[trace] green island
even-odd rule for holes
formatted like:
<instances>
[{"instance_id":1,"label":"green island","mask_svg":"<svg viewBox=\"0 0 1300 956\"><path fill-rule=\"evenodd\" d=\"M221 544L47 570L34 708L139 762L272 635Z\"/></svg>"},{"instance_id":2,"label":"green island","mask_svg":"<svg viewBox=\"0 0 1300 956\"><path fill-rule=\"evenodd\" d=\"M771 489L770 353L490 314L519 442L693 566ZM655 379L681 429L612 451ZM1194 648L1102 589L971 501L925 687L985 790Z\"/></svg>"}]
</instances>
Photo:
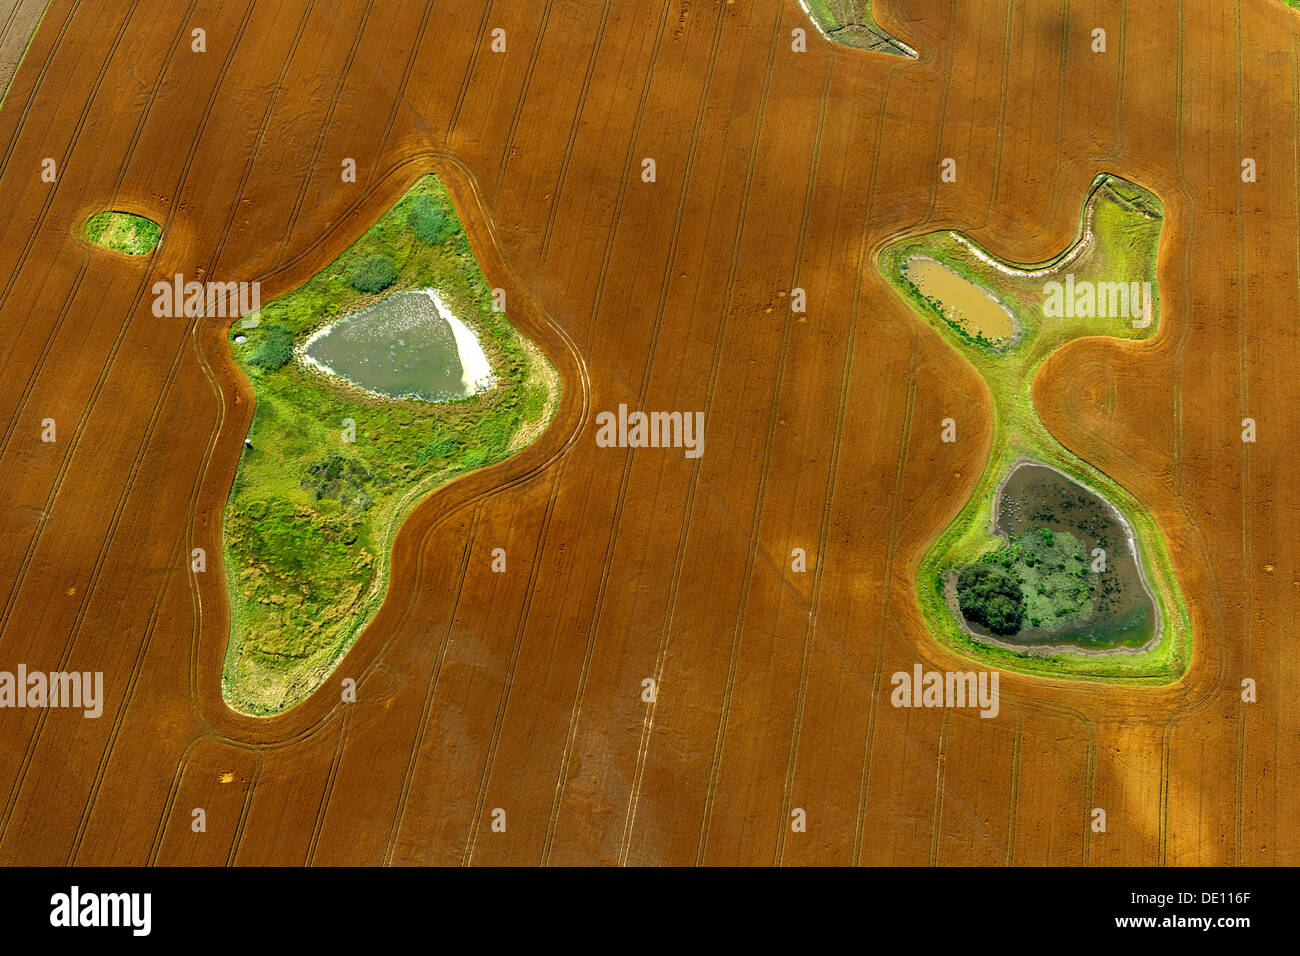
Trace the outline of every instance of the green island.
<instances>
[{"instance_id":1,"label":"green island","mask_svg":"<svg viewBox=\"0 0 1300 956\"><path fill-rule=\"evenodd\" d=\"M987 628L993 634L1010 636L1019 633L1026 626L1037 629L1044 623L1084 613L1097 586L1088 579L1088 565L1082 553L1080 539L1067 532L1054 532L1048 528L1038 528L1029 534L1010 535L1006 544L959 569L956 583L960 609L969 621Z\"/></svg>"},{"instance_id":2,"label":"green island","mask_svg":"<svg viewBox=\"0 0 1300 956\"><path fill-rule=\"evenodd\" d=\"M88 241L117 252L132 255L145 255L152 251L158 243L161 235L161 226L148 218L120 211L102 211L91 216L84 224L83 235Z\"/></svg>"},{"instance_id":3,"label":"green island","mask_svg":"<svg viewBox=\"0 0 1300 956\"><path fill-rule=\"evenodd\" d=\"M1047 357L1066 342L1089 335L1139 340L1154 336L1159 325L1157 250L1164 213L1160 200L1150 191L1111 174L1096 177L1085 199L1078 237L1067 249L1047 262L1024 266L999 259L959 232L942 231L896 241L881 250L876 264L896 292L981 375L992 393L993 432L990 456L970 500L923 556L917 582L920 605L930 630L942 643L990 666L1046 676L1133 683L1168 683L1179 679L1190 660L1192 629L1165 544L1155 521L1122 486L1060 445L1039 419L1032 400L1033 377Z\"/></svg>"},{"instance_id":4,"label":"green island","mask_svg":"<svg viewBox=\"0 0 1300 956\"><path fill-rule=\"evenodd\" d=\"M415 505L435 487L512 455L542 434L558 408L560 378L536 346L516 331L495 303L444 185L433 175L425 175L346 252L301 287L234 322L227 333L232 356L253 387L257 406L224 513L224 548L232 625L223 670L223 693L228 704L239 712L266 716L292 707L320 686L376 613L387 589L389 560L395 533ZM462 375L456 347L466 339L491 374L465 396L432 398L405 389L393 394L357 379L371 366L378 382L430 369ZM358 363L345 375L312 358L312 351L335 334L353 336L341 351Z\"/></svg>"},{"instance_id":5,"label":"green island","mask_svg":"<svg viewBox=\"0 0 1300 956\"><path fill-rule=\"evenodd\" d=\"M800 0L800 4L821 33L833 42L858 48L916 58L917 51L905 43L889 34L878 25L872 13L872 0Z\"/></svg>"}]
</instances>

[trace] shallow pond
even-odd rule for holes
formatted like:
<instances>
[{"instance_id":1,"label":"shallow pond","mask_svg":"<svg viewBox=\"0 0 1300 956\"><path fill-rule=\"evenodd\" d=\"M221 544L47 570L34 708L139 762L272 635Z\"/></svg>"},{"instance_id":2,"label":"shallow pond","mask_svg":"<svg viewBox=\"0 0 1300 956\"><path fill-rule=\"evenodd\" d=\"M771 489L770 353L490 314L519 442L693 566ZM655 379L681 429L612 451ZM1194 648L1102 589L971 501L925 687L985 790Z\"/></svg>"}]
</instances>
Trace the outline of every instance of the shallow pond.
<instances>
[{"instance_id":1,"label":"shallow pond","mask_svg":"<svg viewBox=\"0 0 1300 956\"><path fill-rule=\"evenodd\" d=\"M1093 651L1146 645L1155 634L1159 619L1158 609L1143 575L1132 527L1113 504L1054 468L1037 462L1023 461L1014 466L996 492L995 530L1013 540L1025 541L1027 535L1043 535L1069 543L1074 556L1065 558L1067 566L1080 564L1081 582L1093 585L1083 613L1067 615L1056 621L1042 620L1039 627L1026 626L1010 637L998 637L999 641L1019 646L1070 645ZM1104 551L1104 563L1098 571L1098 550ZM1042 567L1034 569L1033 579L1042 579ZM1026 595L1033 606L1035 595ZM987 636L980 628L971 629Z\"/></svg>"},{"instance_id":2,"label":"shallow pond","mask_svg":"<svg viewBox=\"0 0 1300 956\"><path fill-rule=\"evenodd\" d=\"M903 273L920 291L923 296L939 303L947 319L961 328L970 336L984 339L996 347L1005 346L1013 340L1017 330L1012 314L1006 307L981 287L960 275L941 262L924 256L915 256L904 264Z\"/></svg>"},{"instance_id":3,"label":"shallow pond","mask_svg":"<svg viewBox=\"0 0 1300 956\"><path fill-rule=\"evenodd\" d=\"M306 361L367 390L392 397L413 398L428 401L444 401L470 397L493 386L493 378L489 364L473 332L449 309L434 289L397 293L372 306L342 319L314 334L305 344L302 355Z\"/></svg>"}]
</instances>

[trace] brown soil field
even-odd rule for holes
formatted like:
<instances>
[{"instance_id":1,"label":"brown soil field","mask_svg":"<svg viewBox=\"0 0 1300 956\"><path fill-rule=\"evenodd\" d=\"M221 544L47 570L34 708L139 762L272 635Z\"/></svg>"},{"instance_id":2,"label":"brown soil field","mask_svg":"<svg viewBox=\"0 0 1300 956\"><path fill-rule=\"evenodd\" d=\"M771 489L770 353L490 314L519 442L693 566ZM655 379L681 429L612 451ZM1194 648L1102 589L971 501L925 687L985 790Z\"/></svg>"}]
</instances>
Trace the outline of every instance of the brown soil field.
<instances>
[{"instance_id":1,"label":"brown soil field","mask_svg":"<svg viewBox=\"0 0 1300 956\"><path fill-rule=\"evenodd\" d=\"M103 671L106 701L97 721L72 710L0 709L0 864L1300 864L1300 826L1291 810L1300 716L1281 706L1298 670L1300 490L1289 461L1300 412L1300 19L1280 1L878 0L879 24L920 52L917 61L830 45L809 28L807 53L791 52L791 29L810 26L795 0L53 0L0 109L0 328L0 669ZM519 455L433 492L399 530L386 603L326 686L298 708L269 720L239 716L222 703L220 674L228 626L219 523L252 412L252 393L229 359L223 320L154 318L149 285L172 274L261 283L264 303L325 267L427 170L447 181L486 277L507 290L511 320L551 358L565 385L554 426ZM1195 630L1193 665L1173 687L1122 687L1001 674L1001 711L896 709L888 701L892 672L969 667L928 635L915 596L920 557L970 496L990 448L989 401L980 377L895 295L871 264L882 245L903 235L953 227L1010 262L1042 262L1073 241L1088 184L1106 171L1155 190L1167 210L1159 266L1162 325L1154 341L1077 340L1053 355L1035 380L1034 401L1054 436L1133 493L1162 528ZM596 447L594 416L618 406L707 412L705 453ZM160 248L136 262L76 242L84 217L111 207L163 223ZM941 158L957 159L957 182L939 182ZM341 678L357 679L357 703L340 701ZM1090 52L1092 28L1107 29L1107 53ZM939 440L944 417L958 419L958 442ZM807 290L807 314L789 309L793 287ZM490 573L496 547L508 551L508 574ZM1240 181L1244 156L1258 161L1258 182ZM343 158L356 159L357 183L339 182ZM190 572L193 547L206 548L208 571ZM1246 416L1259 422L1256 444L1239 440ZM1258 703L1241 702L1242 678L1258 683ZM42 158L57 160L57 182L40 180ZM206 30L207 52L191 52L192 28ZM656 159L657 182L641 181L642 158ZM1091 830L1092 808L1106 809L1107 832ZM506 29L506 53L490 51L495 27Z\"/></svg>"},{"instance_id":2,"label":"brown soil field","mask_svg":"<svg viewBox=\"0 0 1300 956\"><path fill-rule=\"evenodd\" d=\"M49 0L5 0L0 6L0 99L2 99L47 6Z\"/></svg>"}]
</instances>

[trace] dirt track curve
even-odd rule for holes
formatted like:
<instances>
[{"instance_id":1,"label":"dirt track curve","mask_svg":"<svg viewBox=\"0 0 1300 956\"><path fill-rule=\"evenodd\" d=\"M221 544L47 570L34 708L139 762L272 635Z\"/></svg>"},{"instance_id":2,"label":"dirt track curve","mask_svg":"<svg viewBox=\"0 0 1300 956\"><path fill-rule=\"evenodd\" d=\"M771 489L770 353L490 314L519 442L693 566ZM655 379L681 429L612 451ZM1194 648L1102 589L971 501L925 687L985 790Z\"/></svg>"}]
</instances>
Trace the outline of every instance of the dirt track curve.
<instances>
[{"instance_id":1,"label":"dirt track curve","mask_svg":"<svg viewBox=\"0 0 1300 956\"><path fill-rule=\"evenodd\" d=\"M0 112L0 483L0 668L103 670L108 701L98 721L64 710L0 709L0 864L1300 863L1291 773L1300 749L1294 621L1300 616L1299 492L1289 460L1300 418L1296 317L1300 297L1300 20L1278 0L880 0L879 22L921 53L917 61L829 46L786 0L53 0ZM190 548L220 554L220 518L251 412L251 395L228 359L222 322L153 318L149 285L171 274L263 282L263 302L315 274L430 168L448 179L487 277L507 289L513 319L553 357L567 388L555 426L524 454L433 493L399 532L388 601L336 675L358 678L359 702L341 704L336 680L290 714L264 722L230 713L219 696L227 613L221 567L190 574ZM1042 261L1073 240L1087 184L1107 170L1157 191L1168 212L1160 261L1162 329L1153 343L1080 340L1054 355L1036 382L1036 402L1055 436L1134 493L1164 528L1198 641L1188 678L1165 689L1072 685L1003 674L1001 714L890 707L890 673L964 666L927 636L913 592L919 556L967 500L989 448L988 400L979 378L897 299L871 266L878 247L900 235L953 226L1009 260ZM707 411L705 454L596 448L592 417L618 406ZM73 238L83 217L105 207L139 212L165 224L163 246L143 263L94 249ZM792 314L786 291L807 289L808 315ZM943 156L958 159L958 183L938 183ZM940 442L940 420L958 419L958 444ZM1259 182L1241 183L1241 157L1257 159ZM1259 421L1258 443L1240 442L1243 417ZM1240 702L1242 677L1258 682L1259 703ZM1108 30L1109 53L1088 50L1096 26ZM358 183L340 183L342 158L356 158ZM508 574L489 572L495 547L508 550ZM791 52L793 28L809 29L808 52ZM1107 809L1107 833L1090 831L1091 808ZM206 29L207 53L191 53L191 28ZM641 182L641 158L657 160L657 183ZM807 549L807 573L790 570L794 547ZM807 811L807 833L790 832L793 809ZM57 160L57 182L41 181L42 158ZM40 442L43 419L56 419L58 441ZM507 52L490 52L495 27L506 29ZM194 807L206 809L207 832L191 832ZM658 681L657 702L641 701L644 678ZM506 809L507 832L492 832L492 809Z\"/></svg>"}]
</instances>

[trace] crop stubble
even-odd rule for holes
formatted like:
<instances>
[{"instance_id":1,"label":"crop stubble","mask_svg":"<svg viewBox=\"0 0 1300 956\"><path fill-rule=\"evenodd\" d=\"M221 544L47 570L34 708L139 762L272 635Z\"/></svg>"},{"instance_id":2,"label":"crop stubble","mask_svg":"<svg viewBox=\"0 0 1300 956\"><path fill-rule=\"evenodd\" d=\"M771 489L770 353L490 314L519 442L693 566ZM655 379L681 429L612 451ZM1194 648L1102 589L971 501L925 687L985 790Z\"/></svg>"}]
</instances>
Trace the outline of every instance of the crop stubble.
<instances>
[{"instance_id":1,"label":"crop stubble","mask_svg":"<svg viewBox=\"0 0 1300 956\"><path fill-rule=\"evenodd\" d=\"M1296 352L1296 17L1274 0L1243 0L1240 12L1203 0L1138 4L877 3L881 24L921 51L918 62L811 43L808 54L789 53L789 30L804 24L795 2L701 3L376 4L358 41L353 30L369 3L202 4L53 2L0 112L0 183L13 208L0 227L5 426L0 465L8 496L1 575L3 660L104 671L108 700L97 722L63 711L0 710L0 859L7 863L912 862L1296 862L1281 768L1293 762L1296 719L1282 703L1296 671L1286 643L1300 574L1283 533L1300 504L1286 467ZM359 703L340 704L337 678L290 714L262 722L224 709L219 678L226 626L219 521L252 399L226 357L222 324L153 319L146 285L174 271L264 282L263 301L293 288L335 257L428 167L446 177L486 276L509 291L512 319L558 363L566 395L553 429L520 455L432 494L399 532L386 605L335 674L359 679ZM1075 341L1039 372L1034 399L1052 434L1132 492L1162 527L1191 613L1197 647L1186 679L1164 689L1074 684L1003 674L1000 717L889 707L892 671L966 666L927 637L913 594L919 557L969 495L988 449L988 400L976 375L892 295L870 263L890 237L952 225L1011 261L1042 261L1072 242L1086 185L1103 170L1154 188L1167 205L1160 265L1162 328L1153 342ZM618 405L708 410L705 456L595 448L590 415ZM145 263L127 263L71 244L77 223L109 203L164 222L164 245ZM807 317L791 314L787 294L796 281L810 293ZM1261 440L1242 452L1240 419L1259 419ZM940 157L958 159L958 183L936 184ZM958 417L958 445L939 443L939 419ZM1257 158L1260 182L1239 184L1241 155ZM206 27L208 53L188 52L189 25ZM209 572L189 574L189 548L207 548ZM1088 832L1090 807L1108 808L1108 833ZM357 158L358 184L337 183L342 157ZM1259 682L1259 704L1238 702L1243 676ZM1089 52L1092 26L1108 29L1108 54ZM651 715L640 681L658 675L660 695ZM37 176L44 155L60 161L56 186ZM489 573L492 548L508 549L508 574ZM37 442L42 418L58 421L58 443ZM794 807L808 810L809 833L788 832ZM495 25L507 27L508 53L487 49ZM808 574L790 571L791 548L808 549ZM641 157L657 159L658 183L640 182ZM193 807L206 807L208 833L189 829ZM492 808L507 809L507 832L490 831Z\"/></svg>"}]
</instances>

